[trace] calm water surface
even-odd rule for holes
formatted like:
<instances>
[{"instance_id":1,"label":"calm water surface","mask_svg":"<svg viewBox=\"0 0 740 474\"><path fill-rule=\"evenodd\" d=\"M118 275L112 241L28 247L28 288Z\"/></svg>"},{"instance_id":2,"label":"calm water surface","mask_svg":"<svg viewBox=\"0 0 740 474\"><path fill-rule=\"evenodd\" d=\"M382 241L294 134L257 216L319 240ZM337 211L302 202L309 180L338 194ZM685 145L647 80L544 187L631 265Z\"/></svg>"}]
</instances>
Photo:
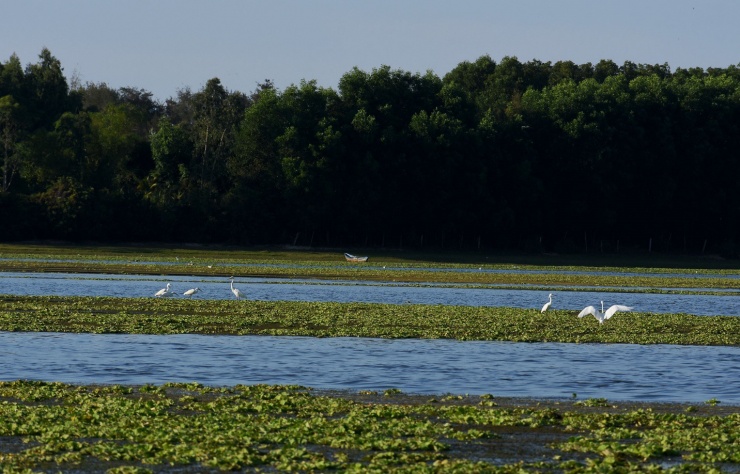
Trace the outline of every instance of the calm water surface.
<instances>
[{"instance_id":1,"label":"calm water surface","mask_svg":"<svg viewBox=\"0 0 740 474\"><path fill-rule=\"evenodd\" d=\"M485 394L546 398L569 398L575 392L580 399L600 397L615 401L661 401L704 402L713 398L727 404L740 404L740 348L657 345L653 346L636 345L481 342L442 340L394 340L359 338L331 338L177 335L170 336L37 333L0 333L0 380L32 379L73 383L135 384L196 381L208 385L219 386L241 384L297 384L323 389L378 390L397 388L407 393L432 394Z\"/></svg>"},{"instance_id":2,"label":"calm water surface","mask_svg":"<svg viewBox=\"0 0 740 474\"><path fill-rule=\"evenodd\" d=\"M76 383L135 384L194 381L210 385L266 384L298 384L323 389L378 390L397 388L405 392L426 394L461 393L543 398L602 397L611 400L701 402L714 398L728 404L740 404L740 348L655 345L609 345L451 341L447 340L393 340L358 338L326 338L177 335L109 335L0 332L0 380L31 379ZM719 296L646 294L608 291L546 291L521 288L503 289L421 286L396 283L239 278L235 284L251 299L270 301L316 301L495 306L540 309L549 292L555 293L553 308L577 311L587 305L620 303L632 306L639 312L740 316L740 297L737 292ZM29 295L150 297L168 282L178 294L197 285L202 290L195 299L233 299L227 279L207 277L31 273L0 273L0 294Z\"/></svg>"},{"instance_id":3,"label":"calm water surface","mask_svg":"<svg viewBox=\"0 0 740 474\"><path fill-rule=\"evenodd\" d=\"M364 302L398 304L427 304L529 308L540 308L548 299L548 291L519 288L502 289L426 286L417 286L399 283L391 283L309 280L291 280L272 278L238 278L235 284L250 300L274 301ZM48 273L24 273L2 272L0 276L0 294L27 295L150 297L169 282L176 293L180 294L189 288L198 287L202 290L194 299L233 299L228 280L218 277L169 276L157 278L152 276ZM717 296L634 293L621 293L617 291L559 291L555 288L549 291L554 293L553 309L564 309L578 311L589 305L599 306L602 299L606 307L615 304L633 306L637 312L665 313L684 313L706 316L719 315L740 316L740 292Z\"/></svg>"}]
</instances>

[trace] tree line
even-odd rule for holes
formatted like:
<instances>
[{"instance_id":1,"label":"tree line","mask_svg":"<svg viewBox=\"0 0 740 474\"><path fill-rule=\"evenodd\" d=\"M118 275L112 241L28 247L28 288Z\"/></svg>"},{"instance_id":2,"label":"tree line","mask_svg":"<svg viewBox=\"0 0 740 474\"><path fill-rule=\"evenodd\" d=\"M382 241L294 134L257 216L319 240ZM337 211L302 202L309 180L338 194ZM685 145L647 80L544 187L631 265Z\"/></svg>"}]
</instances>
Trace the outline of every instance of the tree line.
<instances>
[{"instance_id":1,"label":"tree line","mask_svg":"<svg viewBox=\"0 0 740 474\"><path fill-rule=\"evenodd\" d=\"M631 248L676 252L716 252L737 257L740 215L740 67L672 69L666 64L542 62L506 57L497 62L489 56L462 62L442 77L381 66L368 72L355 68L341 76L336 91L305 79L280 91L268 79L247 93L228 89L215 77L199 91L184 89L162 103L143 89L67 80L60 62L45 48L34 63L23 66L16 54L0 65L0 137L2 141L1 240L60 239L75 241L147 241L397 248L494 249L567 252L618 251Z\"/></svg>"}]
</instances>

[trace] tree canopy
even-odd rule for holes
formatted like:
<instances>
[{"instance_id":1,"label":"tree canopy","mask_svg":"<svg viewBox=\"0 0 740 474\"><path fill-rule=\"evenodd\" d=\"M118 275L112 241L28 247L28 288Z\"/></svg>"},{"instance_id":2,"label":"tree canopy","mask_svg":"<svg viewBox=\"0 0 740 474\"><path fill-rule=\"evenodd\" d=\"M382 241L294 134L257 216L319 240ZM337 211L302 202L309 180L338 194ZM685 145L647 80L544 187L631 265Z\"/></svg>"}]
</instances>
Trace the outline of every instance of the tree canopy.
<instances>
[{"instance_id":1,"label":"tree canopy","mask_svg":"<svg viewBox=\"0 0 740 474\"><path fill-rule=\"evenodd\" d=\"M612 251L633 247L672 252L715 252L737 257L739 247L740 197L735 184L740 172L740 67L672 69L666 64L592 63L521 61L508 55L497 62L489 56L462 62L441 78L430 71L420 74L381 66L368 72L355 68L341 76L336 91L306 79L279 91L269 80L247 93L230 90L215 76L200 91L183 90L161 104L147 90L130 87L114 89L103 83L68 84L59 61L45 48L34 63L24 67L15 54L0 66L0 126L2 181L0 192L0 239L55 239L113 241L151 241L329 246L410 247L544 251Z\"/></svg>"}]
</instances>

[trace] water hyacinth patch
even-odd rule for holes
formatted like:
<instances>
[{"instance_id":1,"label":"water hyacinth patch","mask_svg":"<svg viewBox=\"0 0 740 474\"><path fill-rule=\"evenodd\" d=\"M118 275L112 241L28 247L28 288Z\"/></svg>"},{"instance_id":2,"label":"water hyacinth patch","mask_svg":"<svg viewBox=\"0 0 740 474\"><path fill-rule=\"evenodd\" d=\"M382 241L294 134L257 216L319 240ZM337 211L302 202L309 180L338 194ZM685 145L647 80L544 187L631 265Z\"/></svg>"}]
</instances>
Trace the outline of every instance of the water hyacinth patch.
<instances>
[{"instance_id":1,"label":"water hyacinth patch","mask_svg":"<svg viewBox=\"0 0 740 474\"><path fill-rule=\"evenodd\" d=\"M541 471L553 472L656 471L668 463L681 472L701 472L740 467L740 419L737 410L706 405L693 407L691 413L682 406L630 404L624 406L600 403L577 405L570 401L527 401L497 398L498 404L480 405L480 397L446 396L429 403L425 397L406 394L315 393L307 387L257 385L253 386L209 387L194 383L173 383L145 387L87 386L27 381L0 382L0 468L5 472L42 471L112 472L188 472L206 470L240 470L322 472L502 472Z\"/></svg>"},{"instance_id":2,"label":"water hyacinth patch","mask_svg":"<svg viewBox=\"0 0 740 474\"><path fill-rule=\"evenodd\" d=\"M684 314L622 313L601 326L594 318L578 319L575 311L549 310L547 318L542 318L538 310L500 307L473 307L430 305L403 305L364 303L229 301L174 299L90 297L21 297L0 295L0 330L96 333L264 335L280 336L408 338L509 341L526 342L615 343L706 345L740 345L740 318L725 316L695 316Z\"/></svg>"}]
</instances>

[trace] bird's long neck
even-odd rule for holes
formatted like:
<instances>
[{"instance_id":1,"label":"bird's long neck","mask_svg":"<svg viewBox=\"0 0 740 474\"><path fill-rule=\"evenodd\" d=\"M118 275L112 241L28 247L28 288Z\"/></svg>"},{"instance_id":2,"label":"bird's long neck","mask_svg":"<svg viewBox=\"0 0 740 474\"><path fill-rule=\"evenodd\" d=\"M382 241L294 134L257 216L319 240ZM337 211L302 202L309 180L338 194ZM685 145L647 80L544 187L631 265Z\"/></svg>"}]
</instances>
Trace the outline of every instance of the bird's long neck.
<instances>
[{"instance_id":1,"label":"bird's long neck","mask_svg":"<svg viewBox=\"0 0 740 474\"><path fill-rule=\"evenodd\" d=\"M601 312L604 313L604 304L602 300L601 303Z\"/></svg>"},{"instance_id":2,"label":"bird's long neck","mask_svg":"<svg viewBox=\"0 0 740 474\"><path fill-rule=\"evenodd\" d=\"M230 283L231 287L232 291L233 289L233 279ZM603 310L603 305L602 308Z\"/></svg>"}]
</instances>

